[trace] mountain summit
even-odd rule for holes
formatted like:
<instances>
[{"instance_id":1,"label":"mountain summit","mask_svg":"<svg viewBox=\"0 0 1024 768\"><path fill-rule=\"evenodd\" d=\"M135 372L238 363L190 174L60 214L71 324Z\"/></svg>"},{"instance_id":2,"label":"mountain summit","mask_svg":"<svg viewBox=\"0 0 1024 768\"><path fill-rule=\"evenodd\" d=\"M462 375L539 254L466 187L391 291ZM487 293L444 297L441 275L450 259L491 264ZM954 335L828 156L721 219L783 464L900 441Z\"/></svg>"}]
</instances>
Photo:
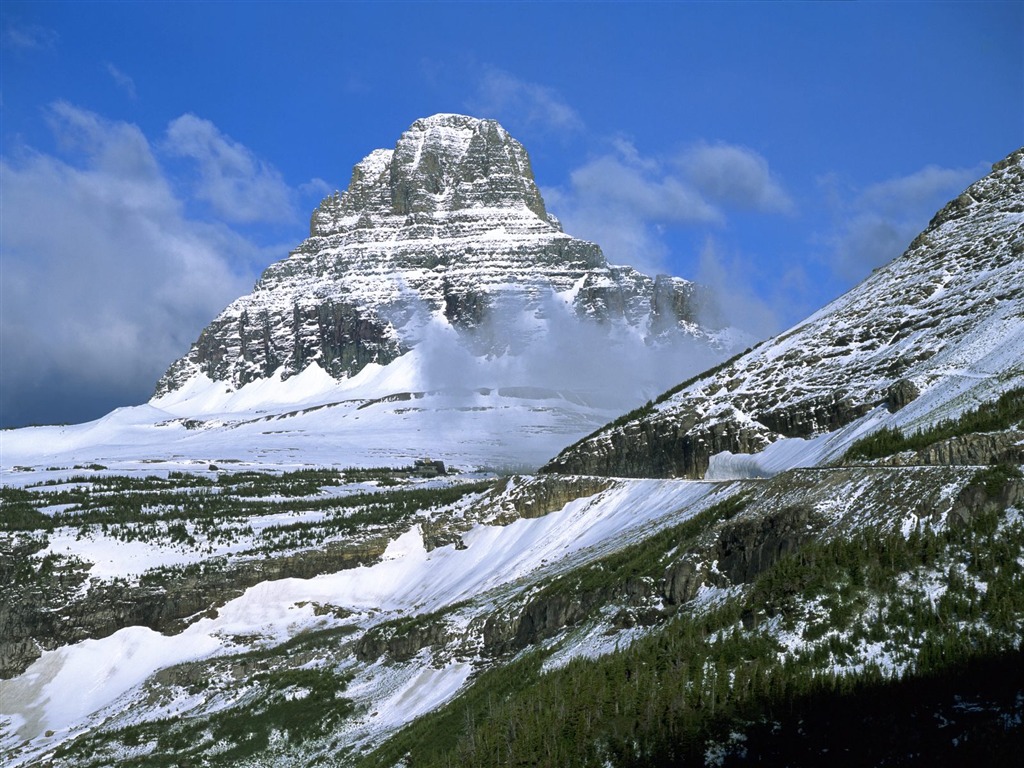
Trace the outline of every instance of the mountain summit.
<instances>
[{"instance_id":1,"label":"mountain summit","mask_svg":"<svg viewBox=\"0 0 1024 768\"><path fill-rule=\"evenodd\" d=\"M565 234L556 218L548 213L534 180L526 149L495 121L450 114L440 114L414 122L391 150L376 149L354 167L348 190L326 197L312 215L309 237L285 259L268 267L251 293L233 302L200 335L188 354L173 364L157 384L156 396L177 390L199 373L236 387L277 374L286 379L316 363L335 379L349 378L370 363L386 365L417 345L429 325L439 323L455 330L477 354L512 352L549 322L553 302L578 319L627 327L647 341L683 336L721 347L705 318L713 316L706 293L691 281L660 275L653 279L628 266L610 266L598 246Z\"/></svg>"}]
</instances>

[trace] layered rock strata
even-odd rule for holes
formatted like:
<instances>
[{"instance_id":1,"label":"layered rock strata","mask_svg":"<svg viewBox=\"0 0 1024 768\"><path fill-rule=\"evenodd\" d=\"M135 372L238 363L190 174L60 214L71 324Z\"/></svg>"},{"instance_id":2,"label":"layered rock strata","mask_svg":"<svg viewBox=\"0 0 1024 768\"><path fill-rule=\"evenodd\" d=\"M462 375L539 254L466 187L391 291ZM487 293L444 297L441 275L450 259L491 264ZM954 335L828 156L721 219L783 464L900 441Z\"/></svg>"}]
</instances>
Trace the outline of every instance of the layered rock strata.
<instances>
[{"instance_id":1,"label":"layered rock strata","mask_svg":"<svg viewBox=\"0 0 1024 768\"><path fill-rule=\"evenodd\" d=\"M567 235L546 207L534 180L527 151L495 121L442 113L413 123L391 150L377 149L355 166L347 191L326 197L311 217L310 236L285 259L268 267L251 293L233 302L200 335L188 354L173 364L157 384L156 396L173 391L199 373L237 387L281 370L285 379L315 362L337 379L351 376L369 363L387 364L419 342L428 322L447 322L469 338L477 354L512 352L532 333L542 333L553 302L568 308L574 317L606 323L625 323L650 340L678 334L708 338L700 317L714 318L708 294L692 282L663 275L652 278L626 266L609 266L598 245Z\"/></svg>"}]
</instances>

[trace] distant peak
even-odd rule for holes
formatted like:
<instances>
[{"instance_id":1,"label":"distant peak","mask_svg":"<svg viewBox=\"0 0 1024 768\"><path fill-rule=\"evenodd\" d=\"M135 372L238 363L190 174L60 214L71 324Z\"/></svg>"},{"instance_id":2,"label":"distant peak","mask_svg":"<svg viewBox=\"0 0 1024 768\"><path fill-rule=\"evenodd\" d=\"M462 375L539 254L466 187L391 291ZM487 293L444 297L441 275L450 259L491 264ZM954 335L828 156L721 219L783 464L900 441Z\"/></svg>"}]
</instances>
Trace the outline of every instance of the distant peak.
<instances>
[{"instance_id":1,"label":"distant peak","mask_svg":"<svg viewBox=\"0 0 1024 768\"><path fill-rule=\"evenodd\" d=\"M492 124L504 131L496 120L480 118L456 113L438 113L427 117L417 119L410 127L411 130L420 130L435 127L474 129L485 123Z\"/></svg>"},{"instance_id":2,"label":"distant peak","mask_svg":"<svg viewBox=\"0 0 1024 768\"><path fill-rule=\"evenodd\" d=\"M351 216L378 215L443 215L457 212L505 209L512 216L516 210L527 211L548 230L561 231L560 225L548 216L540 192L535 183L527 151L496 120L451 113L439 113L415 121L401 135L393 149L376 149L354 166L349 187L343 194L328 196L314 213L311 222L311 235L327 235L345 230L351 224Z\"/></svg>"}]
</instances>

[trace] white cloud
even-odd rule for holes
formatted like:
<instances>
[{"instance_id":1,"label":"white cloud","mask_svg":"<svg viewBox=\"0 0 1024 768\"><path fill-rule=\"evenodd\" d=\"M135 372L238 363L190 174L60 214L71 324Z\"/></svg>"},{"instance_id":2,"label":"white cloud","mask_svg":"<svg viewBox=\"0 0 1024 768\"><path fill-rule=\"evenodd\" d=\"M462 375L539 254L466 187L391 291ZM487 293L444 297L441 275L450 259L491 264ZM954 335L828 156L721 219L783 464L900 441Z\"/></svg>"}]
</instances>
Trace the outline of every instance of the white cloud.
<instances>
[{"instance_id":1,"label":"white cloud","mask_svg":"<svg viewBox=\"0 0 1024 768\"><path fill-rule=\"evenodd\" d=\"M210 203L219 215L232 222L281 221L295 220L296 212L292 191L278 171L255 156L248 148L225 135L211 122L189 113L172 121L167 130L166 149L175 155L188 158L196 162L199 172L195 193L198 198Z\"/></svg>"},{"instance_id":2,"label":"white cloud","mask_svg":"<svg viewBox=\"0 0 1024 768\"><path fill-rule=\"evenodd\" d=\"M0 246L3 275L0 296L4 421L32 419L60 411L53 401L96 401L106 407L145 400L165 367L184 352L209 320L233 299L249 289L256 274L245 266L255 260L257 247L226 227L188 219L149 142L137 126L108 120L66 104L56 104L50 111L51 124L70 160L28 150L15 161L0 160L0 178L4 192Z\"/></svg>"},{"instance_id":3,"label":"white cloud","mask_svg":"<svg viewBox=\"0 0 1024 768\"><path fill-rule=\"evenodd\" d=\"M315 177L309 181L299 185L298 190L305 197L325 197L335 191L335 188L328 182L318 177Z\"/></svg>"},{"instance_id":4,"label":"white cloud","mask_svg":"<svg viewBox=\"0 0 1024 768\"><path fill-rule=\"evenodd\" d=\"M566 232L598 243L612 263L627 263L649 273L662 271L667 252L661 232L667 225L718 224L723 221L723 213L707 201L673 168L667 168L657 160L642 156L630 142L618 138L613 143L613 152L596 158L572 172L568 188L551 188L543 191L547 207L561 219Z\"/></svg>"},{"instance_id":5,"label":"white cloud","mask_svg":"<svg viewBox=\"0 0 1024 768\"><path fill-rule=\"evenodd\" d=\"M857 207L876 210L888 210L898 214L911 208L924 205L933 207L937 198L948 198L958 193L988 171L988 164L981 164L972 168L953 169L930 165L909 175L895 178L871 185L862 191L856 201Z\"/></svg>"},{"instance_id":6,"label":"white cloud","mask_svg":"<svg viewBox=\"0 0 1024 768\"><path fill-rule=\"evenodd\" d=\"M699 143L685 150L678 159L679 164L695 187L710 199L742 209L748 209L771 213L788 213L794 210L794 204L770 171L768 163L762 156L748 148L720 143L715 144Z\"/></svg>"},{"instance_id":7,"label":"white cloud","mask_svg":"<svg viewBox=\"0 0 1024 768\"><path fill-rule=\"evenodd\" d=\"M25 25L17 23L7 23L3 33L3 43L13 49L25 51L38 51L51 50L55 48L59 39L58 33L51 29L38 25L31 24Z\"/></svg>"},{"instance_id":8,"label":"white cloud","mask_svg":"<svg viewBox=\"0 0 1024 768\"><path fill-rule=\"evenodd\" d=\"M708 238L701 251L695 280L713 291L720 322L748 333L760 340L780 331L793 309L792 304L796 296L806 291L805 277L799 267L794 267L785 275L773 274L770 281L763 279L756 264L740 255L726 253L712 238Z\"/></svg>"},{"instance_id":9,"label":"white cloud","mask_svg":"<svg viewBox=\"0 0 1024 768\"><path fill-rule=\"evenodd\" d=\"M599 202L613 209L632 212L645 219L662 222L718 222L722 220L722 214L693 188L677 177L665 173L657 166L635 164L613 156L604 156L588 163L571 173L571 183L578 196L588 201Z\"/></svg>"},{"instance_id":10,"label":"white cloud","mask_svg":"<svg viewBox=\"0 0 1024 768\"><path fill-rule=\"evenodd\" d=\"M822 238L831 251L831 263L835 273L848 280L861 280L873 269L887 263L901 254L942 206L987 171L987 165L982 164L971 168L950 169L930 165L914 173L873 184L851 193L839 191L835 177L827 177L821 181L834 212L840 222L833 231Z\"/></svg>"},{"instance_id":11,"label":"white cloud","mask_svg":"<svg viewBox=\"0 0 1024 768\"><path fill-rule=\"evenodd\" d=\"M96 114L73 106L65 102L56 102L47 110L46 118L60 148L65 152L82 156L87 162L87 166L102 170L121 183L141 182L142 188L137 191L147 193L145 204L153 202L148 195L156 194L163 198L169 196L169 188L164 185L157 192L152 182L161 178L159 166L145 137L137 126L128 123L107 121Z\"/></svg>"},{"instance_id":12,"label":"white cloud","mask_svg":"<svg viewBox=\"0 0 1024 768\"><path fill-rule=\"evenodd\" d=\"M621 153L596 159L571 173L568 190L544 190L548 206L560 219L567 232L599 244L611 263L627 263L649 273L663 271L668 251L658 229L669 223L719 222L722 215L682 181L664 173L658 166Z\"/></svg>"},{"instance_id":13,"label":"white cloud","mask_svg":"<svg viewBox=\"0 0 1024 768\"><path fill-rule=\"evenodd\" d=\"M728 212L753 209L765 213L787 213L795 209L792 201L772 175L766 161L752 150L725 144L695 144L670 159L644 155L629 141L620 137L611 141L612 151L589 161L571 173L568 187L543 190L548 208L560 218L567 232L599 243L612 263L627 263L649 273L661 270L668 254L664 235L672 227L719 227L727 224Z\"/></svg>"},{"instance_id":14,"label":"white cloud","mask_svg":"<svg viewBox=\"0 0 1024 768\"><path fill-rule=\"evenodd\" d=\"M107 62L105 66L106 70L113 80L115 84L133 100L137 98L137 94L134 80L111 63Z\"/></svg>"},{"instance_id":15,"label":"white cloud","mask_svg":"<svg viewBox=\"0 0 1024 768\"><path fill-rule=\"evenodd\" d=\"M583 122L576 110L567 104L556 91L546 86L522 80L506 72L495 69L487 69L479 81L476 95L468 104L469 109L479 116L495 118L509 124L559 132L573 132L583 129Z\"/></svg>"}]
</instances>

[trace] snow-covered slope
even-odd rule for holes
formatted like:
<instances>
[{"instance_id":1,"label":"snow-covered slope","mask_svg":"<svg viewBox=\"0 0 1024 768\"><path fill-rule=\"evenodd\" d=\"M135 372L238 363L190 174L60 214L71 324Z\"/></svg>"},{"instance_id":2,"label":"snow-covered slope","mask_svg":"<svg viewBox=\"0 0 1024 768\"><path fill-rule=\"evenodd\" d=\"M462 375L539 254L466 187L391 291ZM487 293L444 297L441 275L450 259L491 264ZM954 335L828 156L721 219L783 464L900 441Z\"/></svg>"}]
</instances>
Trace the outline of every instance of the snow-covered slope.
<instances>
[{"instance_id":1,"label":"snow-covered slope","mask_svg":"<svg viewBox=\"0 0 1024 768\"><path fill-rule=\"evenodd\" d=\"M708 349L675 347L678 353L656 367L657 356L637 358L628 339L617 345L612 337L602 333L603 346L591 353L585 343L596 338L584 335L576 348L544 347L529 355L475 356L452 340L454 332L447 328L447 340L419 346L384 366L371 362L356 375L338 382L314 362L296 375L283 380L282 370L239 387L197 373L184 385L141 406L121 408L93 422L77 425L36 427L5 431L0 442L0 466L6 483L29 482L28 469L98 464L119 472L150 472L203 468L212 463L224 469L292 469L304 466L401 466L428 456L460 469L534 469L569 444L659 391L670 380L716 359ZM605 364L618 354L636 364L615 368Z\"/></svg>"},{"instance_id":2,"label":"snow-covered slope","mask_svg":"<svg viewBox=\"0 0 1024 768\"><path fill-rule=\"evenodd\" d=\"M539 729L578 733L591 714L609 718L583 747L602 750L613 728L622 727L633 750L642 721L650 739L681 738L661 715L684 705L700 711L753 686L749 674L760 669L762 693L784 688L795 669L813 680L929 671L983 649L1001 653L1020 648L1024 483L1020 473L1020 413L993 434L1013 451L934 462L896 461L824 466L881 424L916 428L966 410L1024 382L1024 155L1021 150L941 212L903 257L800 325L561 454L551 468L618 473L705 474L705 481L550 475L468 484L468 477L417 479L410 472L316 471L284 477L222 473L213 468L286 470L306 465L403 465L425 456L464 466L526 462L617 412L608 392L540 376L529 355L477 351L459 341L457 322L433 310L419 329L433 340L340 380L317 361L234 381L198 369L145 406L119 410L91 424L4 432L0 543L1 661L12 674L0 683L0 758L13 766L101 766L190 761L208 765L352 765L394 733L465 692L452 710L466 735L496 708L576 658L594 658L657 641L656 657L600 672L606 709L578 716L566 687ZM620 692L659 688L656 667L663 683L689 681L666 707L619 712ZM745 729L777 717L772 699L724 724L741 752ZM346 195L373 200L381 190L367 179L388 164L386 153L369 157ZM575 286L537 316L528 302L511 313L526 326L576 308ZM1007 718L995 707L986 737L1020 725L1021 692ZM437 194L397 185L408 211L428 211ZM538 202L508 174L496 175L533 216ZM436 152L461 151L459 130L438 131ZM380 764L422 763L404 750ZM645 335L624 320L615 333ZM343 211L323 218L324 238Z\"/></svg>"},{"instance_id":3,"label":"snow-covered slope","mask_svg":"<svg viewBox=\"0 0 1024 768\"><path fill-rule=\"evenodd\" d=\"M599 401L588 403L580 393L530 387L507 387L426 391L400 387L384 389L341 388L315 365L283 384L277 375L233 390L197 376L189 386L146 405L119 409L96 421L80 425L25 428L4 433L1 459L5 483L20 483L30 469L98 464L117 472L151 472L203 468L212 463L224 469L263 469L277 471L307 466L405 466L415 459L430 457L462 470L535 468L568 443L610 419L619 411ZM375 372L385 379L400 378L397 368L410 361L403 359Z\"/></svg>"},{"instance_id":4,"label":"snow-covered slope","mask_svg":"<svg viewBox=\"0 0 1024 768\"><path fill-rule=\"evenodd\" d=\"M852 425L853 430L888 425L912 431L957 414L1024 382L1024 150L1017 150L941 211L900 257L792 329L760 345L721 368L562 453L548 465L548 470L631 476L704 476L715 454L756 453L782 438L810 439ZM780 457L788 451L822 461L830 454L780 447L760 470L755 459L732 464L749 472L778 471L794 463Z\"/></svg>"},{"instance_id":5,"label":"snow-covered slope","mask_svg":"<svg viewBox=\"0 0 1024 768\"><path fill-rule=\"evenodd\" d=\"M155 705L141 684L159 670L185 662L273 647L306 632L348 628L356 638L371 628L406 614L424 614L471 600L474 613L486 612L496 601L635 539L677 517L676 510L685 507L689 516L704 508L721 491L715 485L659 481L617 483L595 496L580 498L541 518L518 520L507 526L477 525L461 537L461 544L427 551L418 526L391 541L379 563L309 579L286 579L258 584L179 634L168 636L140 626L126 627L111 635L47 652L21 676L0 682L0 748L12 765L33 764L52 747L100 724L129 723L174 714L209 714L207 695ZM346 734L347 744L379 737L448 699L462 687L475 666L467 660L391 669L357 664L349 652L349 664L362 674L352 686L363 697L368 715L357 719ZM231 698L244 700L244 688L235 691ZM82 544L80 554L89 558L90 545Z\"/></svg>"}]
</instances>

